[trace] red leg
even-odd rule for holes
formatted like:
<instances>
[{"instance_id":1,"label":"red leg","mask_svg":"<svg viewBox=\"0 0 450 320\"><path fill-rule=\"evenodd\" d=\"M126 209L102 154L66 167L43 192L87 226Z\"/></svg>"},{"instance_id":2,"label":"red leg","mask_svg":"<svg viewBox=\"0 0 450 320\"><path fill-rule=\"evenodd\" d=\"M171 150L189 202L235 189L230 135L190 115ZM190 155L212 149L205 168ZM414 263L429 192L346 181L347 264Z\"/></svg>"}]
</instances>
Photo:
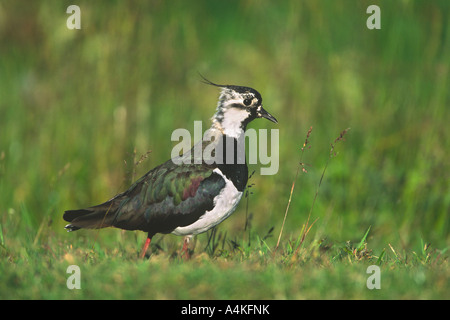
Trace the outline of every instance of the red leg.
<instances>
[{"instance_id":1,"label":"red leg","mask_svg":"<svg viewBox=\"0 0 450 320\"><path fill-rule=\"evenodd\" d=\"M189 250L188 245L192 236L193 235L187 235L189 236L185 236L184 239L183 247L182 249L181 256L185 258L186 260L190 258Z\"/></svg>"},{"instance_id":2,"label":"red leg","mask_svg":"<svg viewBox=\"0 0 450 320\"><path fill-rule=\"evenodd\" d=\"M148 236L145 242L141 252L140 257L142 259L144 258L147 250L151 242L151 238L149 237Z\"/></svg>"}]
</instances>

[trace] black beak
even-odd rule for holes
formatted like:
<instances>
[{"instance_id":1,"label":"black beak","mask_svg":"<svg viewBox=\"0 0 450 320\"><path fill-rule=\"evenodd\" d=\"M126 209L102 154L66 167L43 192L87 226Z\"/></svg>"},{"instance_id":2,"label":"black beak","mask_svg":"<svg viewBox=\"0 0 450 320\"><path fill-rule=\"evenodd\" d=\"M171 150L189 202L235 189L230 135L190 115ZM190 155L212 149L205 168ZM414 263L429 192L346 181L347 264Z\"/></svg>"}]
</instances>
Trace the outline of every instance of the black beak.
<instances>
[{"instance_id":1,"label":"black beak","mask_svg":"<svg viewBox=\"0 0 450 320\"><path fill-rule=\"evenodd\" d=\"M265 118L275 123L279 123L278 122L275 117L274 117L269 113L261 106L260 106L258 111L257 112L259 118Z\"/></svg>"}]
</instances>

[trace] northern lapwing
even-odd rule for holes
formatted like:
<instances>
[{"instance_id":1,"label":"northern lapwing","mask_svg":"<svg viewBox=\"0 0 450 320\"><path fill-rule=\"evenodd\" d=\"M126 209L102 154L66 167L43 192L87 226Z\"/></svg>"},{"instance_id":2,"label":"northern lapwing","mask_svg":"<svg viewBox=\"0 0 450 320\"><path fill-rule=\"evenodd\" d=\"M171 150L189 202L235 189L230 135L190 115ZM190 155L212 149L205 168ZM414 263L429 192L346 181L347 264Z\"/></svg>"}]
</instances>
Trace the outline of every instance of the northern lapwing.
<instances>
[{"instance_id":1,"label":"northern lapwing","mask_svg":"<svg viewBox=\"0 0 450 320\"><path fill-rule=\"evenodd\" d=\"M233 213L242 197L248 178L248 169L245 159L245 151L238 148L239 143L244 137L247 124L257 118L265 118L275 123L278 121L262 107L262 98L259 92L249 87L230 85L219 85L204 79L205 83L221 88L216 111L213 117L208 139L199 142L201 150L197 144L189 152L167 161L148 172L124 192L101 204L83 209L65 211L63 219L71 223L64 226L69 232L84 228L93 229L113 227L129 230L140 230L147 233L147 238L139 256L144 257L153 236L157 233L172 234L184 236L183 252L187 254L187 244L193 235L205 232L223 221ZM207 150L212 151L209 157L205 155Z\"/></svg>"}]
</instances>

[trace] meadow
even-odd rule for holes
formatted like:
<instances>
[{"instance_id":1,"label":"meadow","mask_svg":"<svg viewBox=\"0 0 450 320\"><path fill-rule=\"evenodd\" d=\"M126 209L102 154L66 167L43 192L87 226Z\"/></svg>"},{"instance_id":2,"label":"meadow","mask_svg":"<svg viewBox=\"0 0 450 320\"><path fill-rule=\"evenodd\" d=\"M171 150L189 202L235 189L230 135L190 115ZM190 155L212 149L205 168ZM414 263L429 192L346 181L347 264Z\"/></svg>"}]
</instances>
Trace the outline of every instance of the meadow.
<instances>
[{"instance_id":1,"label":"meadow","mask_svg":"<svg viewBox=\"0 0 450 320\"><path fill-rule=\"evenodd\" d=\"M273 2L265 1L76 1L81 10L81 30L66 28L68 1L0 1L0 299L449 299L450 191L449 183L450 117L450 2L445 0L419 1L314 0ZM205 130L216 108L218 89L201 83L199 73L214 82L255 87L262 95L265 108L278 119L278 125L260 119L250 123L251 129L279 129L279 169L276 175L260 175L260 164L250 164L250 188L234 214L215 229L194 238L191 260L186 261L179 256L183 238L172 235L155 235L149 259L137 259L146 234L115 229L64 231L63 210L92 206L111 198L155 166L167 160L175 143L170 140L174 128L193 130L194 121L202 121ZM368 30L366 8L373 3L381 8L381 30ZM81 272L81 289L69 290L66 284L69 265L79 265ZM380 266L381 289L367 289L368 266Z\"/></svg>"}]
</instances>

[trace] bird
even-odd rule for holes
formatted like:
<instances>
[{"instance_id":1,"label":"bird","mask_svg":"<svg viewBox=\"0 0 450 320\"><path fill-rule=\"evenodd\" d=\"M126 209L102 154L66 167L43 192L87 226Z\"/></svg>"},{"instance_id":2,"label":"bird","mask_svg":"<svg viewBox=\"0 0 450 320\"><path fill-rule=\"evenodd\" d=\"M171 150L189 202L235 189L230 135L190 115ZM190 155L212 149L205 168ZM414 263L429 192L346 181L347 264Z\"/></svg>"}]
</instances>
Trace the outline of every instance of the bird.
<instances>
[{"instance_id":1,"label":"bird","mask_svg":"<svg viewBox=\"0 0 450 320\"><path fill-rule=\"evenodd\" d=\"M134 183L125 191L116 195L104 203L82 209L64 211L63 219L69 223L64 227L69 232L81 229L98 229L108 227L113 227L128 230L138 230L148 233L139 258L145 258L147 250L155 234L172 234L185 237L182 252L188 255L188 244L193 236L207 231L222 222L234 212L242 197L248 181L248 169L245 157L245 148L242 160L242 151L239 147L239 141L244 138L247 125L254 119L263 118L277 124L277 119L263 108L261 94L253 88L234 85L222 85L211 82L202 76L202 80L205 84L220 88L220 92L215 113L211 119L211 126L207 132L210 138L201 140L187 152L170 159L149 171ZM207 150L212 150L209 156L205 156ZM201 154L194 150L202 150Z\"/></svg>"}]
</instances>

